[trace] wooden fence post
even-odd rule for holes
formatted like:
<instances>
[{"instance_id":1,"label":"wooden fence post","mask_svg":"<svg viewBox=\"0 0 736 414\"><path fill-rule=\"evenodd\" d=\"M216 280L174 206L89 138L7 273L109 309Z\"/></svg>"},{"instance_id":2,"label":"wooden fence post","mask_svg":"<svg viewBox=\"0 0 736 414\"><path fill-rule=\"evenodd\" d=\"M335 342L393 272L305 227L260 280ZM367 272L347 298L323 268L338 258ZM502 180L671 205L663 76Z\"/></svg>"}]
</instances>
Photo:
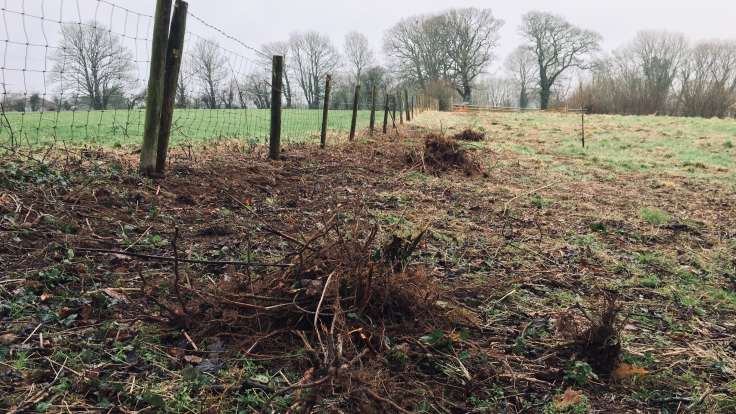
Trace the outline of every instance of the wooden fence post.
<instances>
[{"instance_id":1,"label":"wooden fence post","mask_svg":"<svg viewBox=\"0 0 736 414\"><path fill-rule=\"evenodd\" d=\"M331 89L331 75L327 75L325 83L325 91L323 112L321 133L320 138L320 144L321 148L325 148L326 144L326 137L328 125L328 119L329 105Z\"/></svg>"},{"instance_id":2,"label":"wooden fence post","mask_svg":"<svg viewBox=\"0 0 736 414\"><path fill-rule=\"evenodd\" d=\"M370 126L370 136L374 135L375 126L376 104L376 98L377 88L375 84L375 82L372 87L371 103Z\"/></svg>"},{"instance_id":3,"label":"wooden fence post","mask_svg":"<svg viewBox=\"0 0 736 414\"><path fill-rule=\"evenodd\" d=\"M405 89L404 92L405 109L407 122L411 122L412 118L411 116L410 103L408 94L408 90Z\"/></svg>"},{"instance_id":4,"label":"wooden fence post","mask_svg":"<svg viewBox=\"0 0 736 414\"><path fill-rule=\"evenodd\" d=\"M352 116L350 133L349 138L350 141L353 141L355 137L356 129L357 117L358 105L360 90L360 85L358 84L355 88L353 105L352 110Z\"/></svg>"},{"instance_id":5,"label":"wooden fence post","mask_svg":"<svg viewBox=\"0 0 736 414\"><path fill-rule=\"evenodd\" d=\"M280 156L281 123L283 68L284 61L283 56L273 56L272 73L271 109L270 137L269 150L269 157L273 160L278 160Z\"/></svg>"},{"instance_id":6,"label":"wooden fence post","mask_svg":"<svg viewBox=\"0 0 736 414\"><path fill-rule=\"evenodd\" d=\"M387 92L385 95L384 108L384 112L383 127L382 132L383 130L383 134L387 134L387 130L389 111L389 96Z\"/></svg>"},{"instance_id":7,"label":"wooden fence post","mask_svg":"<svg viewBox=\"0 0 736 414\"><path fill-rule=\"evenodd\" d=\"M169 26L171 18L172 0L157 0L154 22L150 69L146 99L146 108L143 143L141 150L140 163L139 167L140 173L146 176L153 176L156 171L157 153L157 142L159 135L164 85L164 73L169 30Z\"/></svg>"},{"instance_id":8,"label":"wooden fence post","mask_svg":"<svg viewBox=\"0 0 736 414\"><path fill-rule=\"evenodd\" d=\"M164 83L164 88L160 130L158 138L158 144L156 168L156 173L160 175L165 172L167 155L174 113L176 93L182 60L182 55L185 37L188 6L187 2L180 0L176 0L168 42Z\"/></svg>"},{"instance_id":9,"label":"wooden fence post","mask_svg":"<svg viewBox=\"0 0 736 414\"><path fill-rule=\"evenodd\" d=\"M584 109L581 113L581 121L582 139L582 147L585 148L585 112Z\"/></svg>"},{"instance_id":10,"label":"wooden fence post","mask_svg":"<svg viewBox=\"0 0 736 414\"><path fill-rule=\"evenodd\" d=\"M401 92L399 90L396 97L399 114L400 125L404 125L404 116L403 99L401 95Z\"/></svg>"}]
</instances>

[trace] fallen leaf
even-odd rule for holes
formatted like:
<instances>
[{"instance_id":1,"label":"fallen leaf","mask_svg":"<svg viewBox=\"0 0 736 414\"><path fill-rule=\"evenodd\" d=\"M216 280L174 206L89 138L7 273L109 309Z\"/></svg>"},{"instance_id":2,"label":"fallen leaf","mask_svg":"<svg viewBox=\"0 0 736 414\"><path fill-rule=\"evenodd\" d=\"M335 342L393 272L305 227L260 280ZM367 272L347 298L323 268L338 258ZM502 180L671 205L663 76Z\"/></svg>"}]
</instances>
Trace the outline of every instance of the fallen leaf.
<instances>
[{"instance_id":1,"label":"fallen leaf","mask_svg":"<svg viewBox=\"0 0 736 414\"><path fill-rule=\"evenodd\" d=\"M132 257L126 255L115 253L113 253L111 254L114 259L121 261L131 261L132 259Z\"/></svg>"},{"instance_id":2,"label":"fallen leaf","mask_svg":"<svg viewBox=\"0 0 736 414\"><path fill-rule=\"evenodd\" d=\"M82 320L86 321L87 320L91 319L93 311L93 310L92 306L86 304L81 307L79 314Z\"/></svg>"},{"instance_id":3,"label":"fallen leaf","mask_svg":"<svg viewBox=\"0 0 736 414\"><path fill-rule=\"evenodd\" d=\"M649 372L645 369L637 366L626 363L621 363L612 373L613 377L617 380L621 380L626 379L632 377L642 377L646 376Z\"/></svg>"},{"instance_id":4,"label":"fallen leaf","mask_svg":"<svg viewBox=\"0 0 736 414\"><path fill-rule=\"evenodd\" d=\"M578 391L571 388L568 388L563 395L556 397L554 403L555 408L561 411L565 410L571 407L576 405L582 401L584 396L582 391Z\"/></svg>"},{"instance_id":5,"label":"fallen leaf","mask_svg":"<svg viewBox=\"0 0 736 414\"><path fill-rule=\"evenodd\" d=\"M127 297L114 289L110 288L106 288L102 289L102 293L103 292L111 298L118 301L119 302L127 303L128 301Z\"/></svg>"},{"instance_id":6,"label":"fallen leaf","mask_svg":"<svg viewBox=\"0 0 736 414\"><path fill-rule=\"evenodd\" d=\"M250 379L255 382L257 382L263 384L269 384L271 379L268 375L262 374L253 375Z\"/></svg>"},{"instance_id":7,"label":"fallen leaf","mask_svg":"<svg viewBox=\"0 0 736 414\"><path fill-rule=\"evenodd\" d=\"M40 296L40 300L42 303L47 301L53 296L49 293L47 292L45 292Z\"/></svg>"},{"instance_id":8,"label":"fallen leaf","mask_svg":"<svg viewBox=\"0 0 736 414\"><path fill-rule=\"evenodd\" d=\"M184 360L192 364L200 364L203 360L201 357L193 355L186 355L185 357L184 355Z\"/></svg>"},{"instance_id":9,"label":"fallen leaf","mask_svg":"<svg viewBox=\"0 0 736 414\"><path fill-rule=\"evenodd\" d=\"M16 341L18 337L15 334L11 333L6 333L8 334L0 335L0 345L7 345L11 344Z\"/></svg>"},{"instance_id":10,"label":"fallen leaf","mask_svg":"<svg viewBox=\"0 0 736 414\"><path fill-rule=\"evenodd\" d=\"M479 316L473 312L469 310L462 308L458 307L454 307L445 314L453 323L469 327L478 327L482 326L482 322Z\"/></svg>"}]
</instances>

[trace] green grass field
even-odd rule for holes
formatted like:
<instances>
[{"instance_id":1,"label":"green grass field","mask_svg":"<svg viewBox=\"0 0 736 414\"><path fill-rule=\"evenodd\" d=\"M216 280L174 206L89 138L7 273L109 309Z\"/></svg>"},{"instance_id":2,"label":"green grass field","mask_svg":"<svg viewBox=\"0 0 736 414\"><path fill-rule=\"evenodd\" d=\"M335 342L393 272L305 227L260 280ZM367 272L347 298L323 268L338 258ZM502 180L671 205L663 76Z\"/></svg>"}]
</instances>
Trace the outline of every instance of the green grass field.
<instances>
[{"instance_id":1,"label":"green grass field","mask_svg":"<svg viewBox=\"0 0 736 414\"><path fill-rule=\"evenodd\" d=\"M15 142L29 147L57 143L73 146L92 145L115 147L141 143L144 126L144 109L127 110L30 113L8 112L6 116L11 128L3 121L0 128L0 144L8 146L11 141L11 132ZM172 133L172 144L193 143L221 139L240 138L263 143L270 133L270 110L249 109L217 110L176 110ZM289 109L282 112L282 141L286 143L319 141L322 110ZM351 110L331 110L329 120L329 129L336 134L349 131L351 120ZM370 111L361 109L358 113L358 129L366 129L369 124Z\"/></svg>"},{"instance_id":2,"label":"green grass field","mask_svg":"<svg viewBox=\"0 0 736 414\"><path fill-rule=\"evenodd\" d=\"M424 114L418 118L419 123L430 128L441 129L449 136L465 128L482 129L488 133L489 139L485 145L509 150L548 162L553 168L564 169L569 173L578 176L590 167L626 172L686 174L711 178L724 178L732 180L736 177L736 120L648 116L625 116L591 115L585 117L586 147L581 146L581 116L576 114L538 113L481 113L453 114L439 113L435 114Z\"/></svg>"}]
</instances>

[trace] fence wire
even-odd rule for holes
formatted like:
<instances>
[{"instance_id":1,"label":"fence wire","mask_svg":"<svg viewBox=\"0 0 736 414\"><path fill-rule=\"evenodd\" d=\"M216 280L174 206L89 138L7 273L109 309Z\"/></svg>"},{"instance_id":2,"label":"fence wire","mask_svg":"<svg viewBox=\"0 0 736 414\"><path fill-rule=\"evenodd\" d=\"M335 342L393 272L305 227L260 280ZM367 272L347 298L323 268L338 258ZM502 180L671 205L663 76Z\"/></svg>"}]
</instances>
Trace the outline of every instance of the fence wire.
<instances>
[{"instance_id":1,"label":"fence wire","mask_svg":"<svg viewBox=\"0 0 736 414\"><path fill-rule=\"evenodd\" d=\"M145 97L149 71L154 18L151 14L132 10L110 0L0 0L0 88L0 143L3 147L60 145L117 147L141 144L145 115ZM247 44L223 29L204 20L190 6L180 80L177 91L171 137L172 146L224 139L245 139L255 143L267 142L270 130L271 56ZM322 102L310 106L295 87L282 112L282 143L318 142L322 123ZM352 93L343 93L330 104L328 128L330 134L345 134L350 130L352 114ZM359 101L356 130L368 129L371 105L369 93L364 92ZM378 91L377 113L382 113L384 91ZM376 115L378 127L383 117ZM352 86L344 85L343 90L352 90Z\"/></svg>"}]
</instances>

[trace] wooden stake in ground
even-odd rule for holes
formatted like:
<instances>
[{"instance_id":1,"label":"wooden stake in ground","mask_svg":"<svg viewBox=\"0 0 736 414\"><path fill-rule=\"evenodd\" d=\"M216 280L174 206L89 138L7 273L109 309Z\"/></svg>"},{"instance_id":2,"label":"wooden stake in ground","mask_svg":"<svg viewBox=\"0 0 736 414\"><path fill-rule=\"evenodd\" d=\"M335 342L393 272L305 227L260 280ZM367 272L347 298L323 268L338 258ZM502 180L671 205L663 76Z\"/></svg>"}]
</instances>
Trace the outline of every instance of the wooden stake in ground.
<instances>
[{"instance_id":1,"label":"wooden stake in ground","mask_svg":"<svg viewBox=\"0 0 736 414\"><path fill-rule=\"evenodd\" d=\"M582 111L581 114L581 122L582 140L582 147L585 148L585 111Z\"/></svg>"},{"instance_id":2,"label":"wooden stake in ground","mask_svg":"<svg viewBox=\"0 0 736 414\"><path fill-rule=\"evenodd\" d=\"M350 133L349 138L350 141L353 141L355 137L357 118L358 105L360 90L360 85L356 85L355 89L353 105L352 110L352 116Z\"/></svg>"},{"instance_id":3,"label":"wooden stake in ground","mask_svg":"<svg viewBox=\"0 0 736 414\"><path fill-rule=\"evenodd\" d=\"M406 118L407 122L411 122L412 118L411 115L410 103L409 99L408 90L405 89L404 92L405 109L406 113Z\"/></svg>"},{"instance_id":4,"label":"wooden stake in ground","mask_svg":"<svg viewBox=\"0 0 736 414\"><path fill-rule=\"evenodd\" d=\"M397 103L399 115L400 124L403 125L404 123L403 99L400 92L398 92L396 98L395 98Z\"/></svg>"},{"instance_id":5,"label":"wooden stake in ground","mask_svg":"<svg viewBox=\"0 0 736 414\"><path fill-rule=\"evenodd\" d=\"M374 135L375 126L376 104L376 98L377 88L375 84L372 86L371 103L370 123L369 127L370 131L370 136Z\"/></svg>"},{"instance_id":6,"label":"wooden stake in ground","mask_svg":"<svg viewBox=\"0 0 736 414\"><path fill-rule=\"evenodd\" d=\"M383 134L387 134L387 130L389 111L390 110L389 103L389 96L386 92L385 96L384 107L384 112L383 127L382 132L383 130Z\"/></svg>"},{"instance_id":7,"label":"wooden stake in ground","mask_svg":"<svg viewBox=\"0 0 736 414\"><path fill-rule=\"evenodd\" d=\"M325 93L323 110L322 125L320 139L320 144L321 148L325 148L326 144L326 137L328 125L328 119L329 105L331 89L331 75L327 75L325 83Z\"/></svg>"},{"instance_id":8,"label":"wooden stake in ground","mask_svg":"<svg viewBox=\"0 0 736 414\"><path fill-rule=\"evenodd\" d=\"M188 6L187 2L181 0L177 0L175 4L168 43L164 81L164 88L160 130L158 140L157 152L156 173L160 175L164 173L166 166L166 162L174 111L176 94L182 60L183 49L185 37Z\"/></svg>"},{"instance_id":9,"label":"wooden stake in ground","mask_svg":"<svg viewBox=\"0 0 736 414\"><path fill-rule=\"evenodd\" d=\"M280 157L280 151L282 103L283 64L284 62L283 56L273 56L272 71L271 115L270 131L269 154L269 158L277 161Z\"/></svg>"},{"instance_id":10,"label":"wooden stake in ground","mask_svg":"<svg viewBox=\"0 0 736 414\"><path fill-rule=\"evenodd\" d=\"M139 169L142 175L153 176L156 171L157 153L157 143L159 135L164 87L164 75L170 20L171 20L172 0L157 0L154 22L149 79L146 100L146 108L143 143L141 150Z\"/></svg>"}]
</instances>

